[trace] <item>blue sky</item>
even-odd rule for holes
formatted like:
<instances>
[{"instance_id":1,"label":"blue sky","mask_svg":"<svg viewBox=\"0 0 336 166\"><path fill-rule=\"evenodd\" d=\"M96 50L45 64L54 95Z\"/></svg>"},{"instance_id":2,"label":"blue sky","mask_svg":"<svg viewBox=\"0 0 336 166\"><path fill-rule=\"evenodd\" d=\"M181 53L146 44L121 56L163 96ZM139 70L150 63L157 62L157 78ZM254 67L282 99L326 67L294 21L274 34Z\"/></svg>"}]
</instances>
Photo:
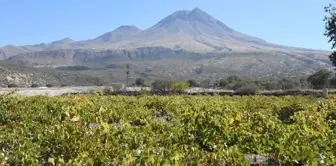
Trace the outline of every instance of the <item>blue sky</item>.
<instances>
[{"instance_id":1,"label":"blue sky","mask_svg":"<svg viewBox=\"0 0 336 166\"><path fill-rule=\"evenodd\" d=\"M240 32L262 38L273 43L291 46L330 50L331 45L327 41L328 39L323 35L324 31L324 7L334 0L93 0L1 0L0 7L0 47L9 44L20 45L45 43L69 37L75 40L81 40L93 38L109 31L113 30L121 25L135 25L142 29L148 28L175 11L187 9L188 10L198 7L230 27Z\"/></svg>"}]
</instances>

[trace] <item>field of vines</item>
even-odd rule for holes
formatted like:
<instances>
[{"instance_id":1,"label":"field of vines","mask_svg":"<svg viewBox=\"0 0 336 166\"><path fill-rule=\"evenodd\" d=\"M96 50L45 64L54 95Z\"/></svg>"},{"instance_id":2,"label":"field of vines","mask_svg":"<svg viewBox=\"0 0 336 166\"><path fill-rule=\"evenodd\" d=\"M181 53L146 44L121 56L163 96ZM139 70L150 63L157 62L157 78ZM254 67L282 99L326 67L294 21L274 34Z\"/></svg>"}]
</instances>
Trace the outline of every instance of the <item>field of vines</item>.
<instances>
[{"instance_id":1,"label":"field of vines","mask_svg":"<svg viewBox=\"0 0 336 166\"><path fill-rule=\"evenodd\" d=\"M0 96L0 165L76 165L80 166L107 165L137 166L148 165L284 165L336 165L336 95L332 95L323 100L312 97L294 96L275 97L269 96L189 96L185 95L177 96L107 96L101 94L81 95L69 95L57 97L40 96L24 97L9 94Z\"/></svg>"}]
</instances>

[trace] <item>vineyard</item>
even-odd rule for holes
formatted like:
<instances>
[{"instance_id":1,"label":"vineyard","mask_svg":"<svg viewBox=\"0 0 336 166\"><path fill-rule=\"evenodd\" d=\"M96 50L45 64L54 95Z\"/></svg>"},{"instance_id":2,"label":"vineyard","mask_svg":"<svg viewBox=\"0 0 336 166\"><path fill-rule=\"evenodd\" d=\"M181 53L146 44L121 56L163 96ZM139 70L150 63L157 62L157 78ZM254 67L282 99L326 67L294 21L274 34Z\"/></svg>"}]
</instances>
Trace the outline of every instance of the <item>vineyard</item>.
<instances>
[{"instance_id":1,"label":"vineyard","mask_svg":"<svg viewBox=\"0 0 336 166\"><path fill-rule=\"evenodd\" d=\"M285 96L281 97L263 96L173 96L148 96L144 94L137 96L106 96L101 94L81 95L68 95L57 97L38 96L30 97L15 96L9 94L0 96L0 165L96 165L315 165L336 165L336 96L332 95L324 100L319 100L313 97L305 96Z\"/></svg>"}]
</instances>

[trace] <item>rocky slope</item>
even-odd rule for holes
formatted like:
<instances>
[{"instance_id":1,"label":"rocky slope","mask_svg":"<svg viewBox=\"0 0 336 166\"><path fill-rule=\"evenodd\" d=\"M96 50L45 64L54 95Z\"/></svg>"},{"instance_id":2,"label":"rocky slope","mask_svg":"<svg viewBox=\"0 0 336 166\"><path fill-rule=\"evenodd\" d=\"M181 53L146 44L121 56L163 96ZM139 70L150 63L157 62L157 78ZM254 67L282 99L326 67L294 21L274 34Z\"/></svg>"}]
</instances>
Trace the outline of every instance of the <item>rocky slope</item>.
<instances>
[{"instance_id":1,"label":"rocky slope","mask_svg":"<svg viewBox=\"0 0 336 166\"><path fill-rule=\"evenodd\" d=\"M0 65L0 87L6 87L11 84L15 84L19 87L29 87L35 84L42 86L46 86L46 84L51 84L55 86L67 85L88 86L96 85L102 82L97 77L77 72L58 71L56 70L44 68L32 68L20 66L14 64L10 64L1 62Z\"/></svg>"}]
</instances>

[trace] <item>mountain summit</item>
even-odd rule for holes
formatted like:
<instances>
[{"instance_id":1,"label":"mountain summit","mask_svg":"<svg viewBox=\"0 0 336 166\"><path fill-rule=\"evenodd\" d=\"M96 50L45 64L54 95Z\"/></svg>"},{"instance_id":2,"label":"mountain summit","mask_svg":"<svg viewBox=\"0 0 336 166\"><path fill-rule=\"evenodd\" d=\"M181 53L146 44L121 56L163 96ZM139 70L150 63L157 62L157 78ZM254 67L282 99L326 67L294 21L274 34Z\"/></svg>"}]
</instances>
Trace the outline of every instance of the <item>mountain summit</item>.
<instances>
[{"instance_id":1,"label":"mountain summit","mask_svg":"<svg viewBox=\"0 0 336 166\"><path fill-rule=\"evenodd\" d=\"M221 38L225 40L236 40L256 42L260 42L260 43L264 42L263 40L240 33L235 31L217 19L198 8L196 8L190 11L185 10L176 12L169 16L164 19L154 26L152 29L161 28L168 30L177 30L182 31L186 34L198 36Z\"/></svg>"},{"instance_id":2,"label":"mountain summit","mask_svg":"<svg viewBox=\"0 0 336 166\"><path fill-rule=\"evenodd\" d=\"M140 32L142 30L137 27L133 25L122 25L113 31L109 32L106 33L92 40L95 40L93 41L110 42L114 42L119 41L125 38L133 35Z\"/></svg>"},{"instance_id":3,"label":"mountain summit","mask_svg":"<svg viewBox=\"0 0 336 166\"><path fill-rule=\"evenodd\" d=\"M155 46L160 46L172 48L182 48L188 50L200 52L223 51L228 51L232 45L268 45L265 41L261 39L240 33L232 29L217 19L198 8L195 9L178 11L168 16L153 26L131 37L126 39L117 45L122 46L128 46L132 45L132 47Z\"/></svg>"}]
</instances>

